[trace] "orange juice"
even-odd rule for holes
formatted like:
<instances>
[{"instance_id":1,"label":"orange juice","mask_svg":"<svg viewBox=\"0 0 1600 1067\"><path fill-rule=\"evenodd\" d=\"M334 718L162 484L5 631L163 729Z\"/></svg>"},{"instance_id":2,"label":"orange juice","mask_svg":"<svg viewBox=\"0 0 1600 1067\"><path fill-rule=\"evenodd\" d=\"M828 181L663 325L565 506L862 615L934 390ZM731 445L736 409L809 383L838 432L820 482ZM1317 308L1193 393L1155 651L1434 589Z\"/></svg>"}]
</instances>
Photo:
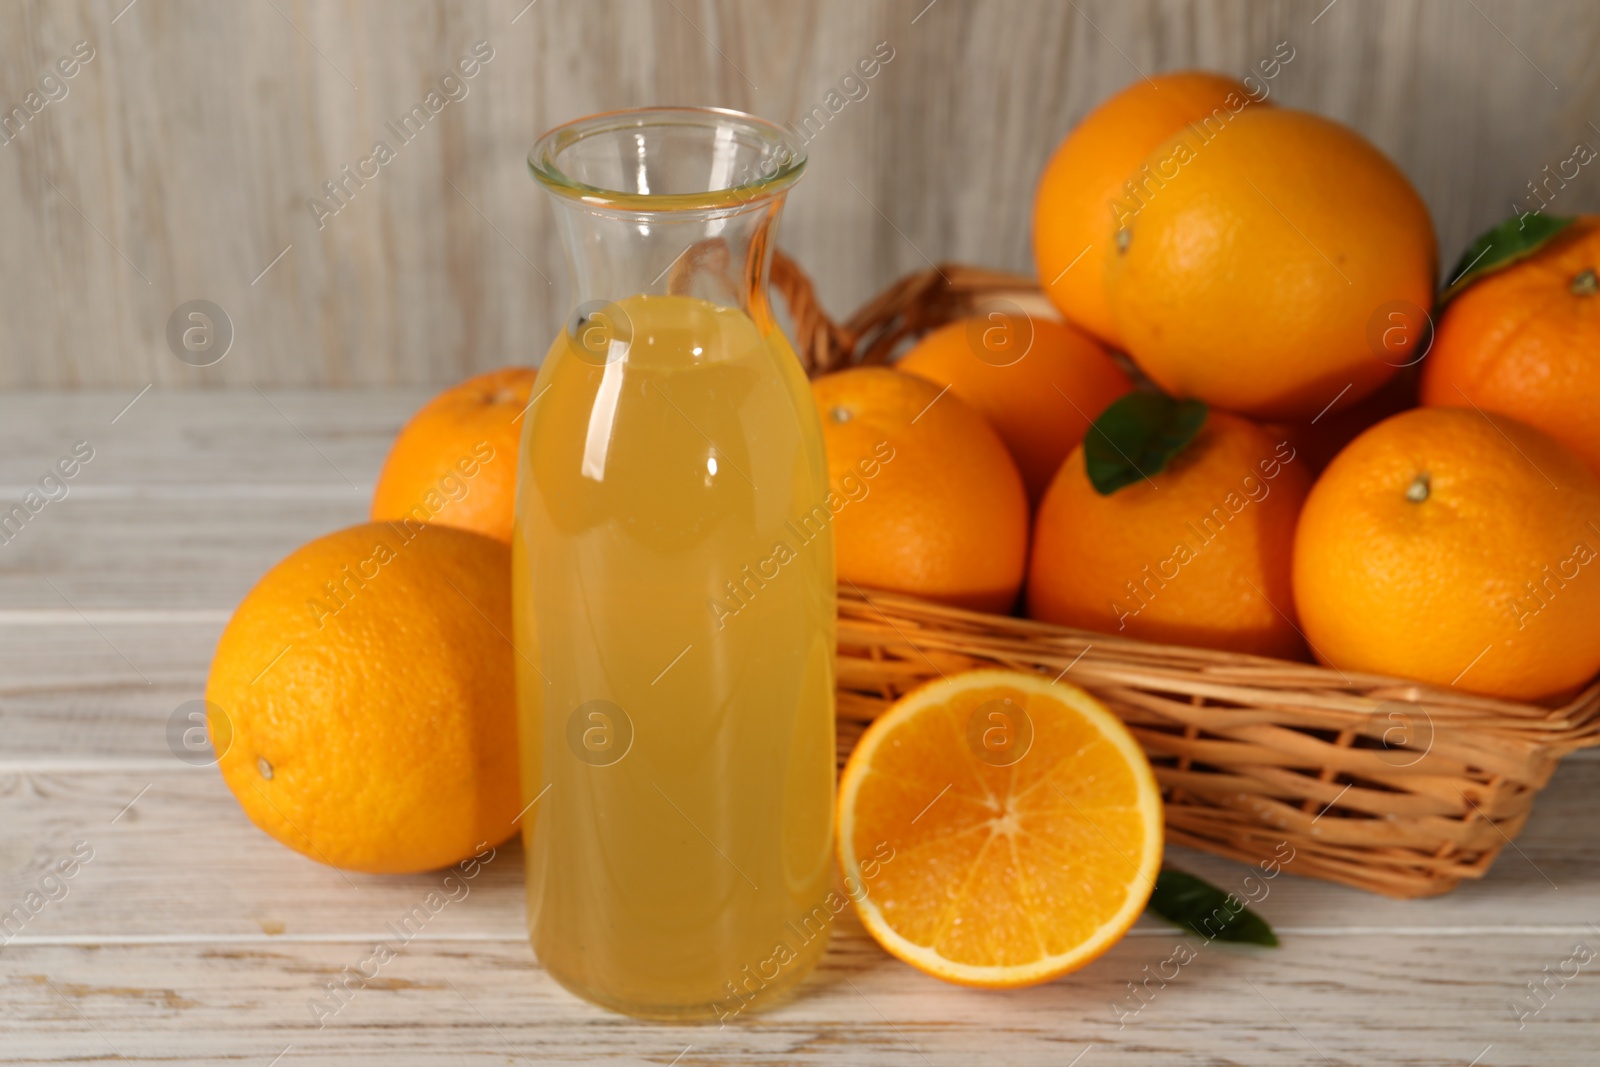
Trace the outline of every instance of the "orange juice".
<instances>
[{"instance_id":1,"label":"orange juice","mask_svg":"<svg viewBox=\"0 0 1600 1067\"><path fill-rule=\"evenodd\" d=\"M828 493L826 459L808 385L782 333L739 310L690 296L650 295L627 298L578 320L556 340L543 365L524 422L513 561L525 799L533 803L524 816L530 930L539 961L566 987L603 1005L644 1017L721 1018L773 1001L802 978L822 954L827 934L806 921L830 889L835 754L833 707L834 560L831 529L808 520Z\"/></svg>"}]
</instances>

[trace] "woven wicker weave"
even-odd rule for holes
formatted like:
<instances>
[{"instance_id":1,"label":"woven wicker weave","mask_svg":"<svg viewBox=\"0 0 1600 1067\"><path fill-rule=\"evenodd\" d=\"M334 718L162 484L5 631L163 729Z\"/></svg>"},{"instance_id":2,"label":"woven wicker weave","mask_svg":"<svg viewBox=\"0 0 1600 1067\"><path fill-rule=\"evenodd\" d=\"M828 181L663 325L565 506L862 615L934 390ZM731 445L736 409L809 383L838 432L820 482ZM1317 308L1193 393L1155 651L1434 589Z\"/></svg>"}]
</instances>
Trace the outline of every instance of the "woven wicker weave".
<instances>
[{"instance_id":1,"label":"woven wicker weave","mask_svg":"<svg viewBox=\"0 0 1600 1067\"><path fill-rule=\"evenodd\" d=\"M978 666L1000 665L1064 678L1093 693L1123 718L1148 752L1164 792L1168 840L1246 861L1283 858L1285 843L1295 851L1287 869L1398 897L1432 896L1482 874L1525 823L1535 797L1565 753L1600 742L1600 681L1557 708L1515 703L1399 679L1351 674L1303 663L1144 642L1020 619L975 613L845 584L840 590L838 673L841 748L896 697L925 680ZM771 278L787 304L804 363L812 375L856 364L886 362L904 340L998 300L1051 316L1032 279L946 264L901 280L840 325L827 320L803 272L779 254Z\"/></svg>"}]
</instances>

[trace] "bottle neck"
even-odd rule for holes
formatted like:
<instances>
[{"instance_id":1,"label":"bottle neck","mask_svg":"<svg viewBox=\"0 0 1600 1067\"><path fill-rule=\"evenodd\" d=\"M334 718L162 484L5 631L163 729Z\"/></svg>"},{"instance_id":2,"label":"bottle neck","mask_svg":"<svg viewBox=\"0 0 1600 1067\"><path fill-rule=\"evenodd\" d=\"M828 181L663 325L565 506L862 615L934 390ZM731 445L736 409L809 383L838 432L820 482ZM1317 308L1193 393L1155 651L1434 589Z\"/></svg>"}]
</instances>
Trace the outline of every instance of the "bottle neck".
<instances>
[{"instance_id":1,"label":"bottle neck","mask_svg":"<svg viewBox=\"0 0 1600 1067\"><path fill-rule=\"evenodd\" d=\"M574 287L573 304L581 309L638 295L685 295L744 311L765 328L772 320L767 288L775 231L784 198L778 194L745 206L716 211L617 212L597 210L571 200L556 201L556 209Z\"/></svg>"}]
</instances>

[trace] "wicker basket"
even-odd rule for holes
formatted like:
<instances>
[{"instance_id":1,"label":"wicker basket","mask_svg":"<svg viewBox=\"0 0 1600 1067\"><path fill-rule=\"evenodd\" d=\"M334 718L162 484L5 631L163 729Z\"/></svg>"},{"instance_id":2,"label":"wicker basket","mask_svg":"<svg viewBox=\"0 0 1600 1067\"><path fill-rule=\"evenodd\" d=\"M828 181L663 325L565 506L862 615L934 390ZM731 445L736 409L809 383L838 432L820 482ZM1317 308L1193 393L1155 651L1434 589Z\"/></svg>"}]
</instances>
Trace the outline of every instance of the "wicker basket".
<instances>
[{"instance_id":1,"label":"wicker basket","mask_svg":"<svg viewBox=\"0 0 1600 1067\"><path fill-rule=\"evenodd\" d=\"M846 584L840 588L838 676L841 751L849 750L865 724L905 691L926 680L975 667L998 665L1065 678L1093 693L1124 719L1149 754L1164 792L1168 840L1249 862L1281 857L1284 842L1295 850L1287 869L1400 898L1446 893L1464 878L1479 878L1522 827L1561 755L1600 741L1600 681L1559 707L1519 704L1399 679L1349 674L1304 663L1145 642L1008 617L971 612ZM808 374L889 360L902 341L998 300L1053 318L1033 279L947 264L899 281L842 324L832 323L818 306L808 278L781 253L774 260L772 282L785 299Z\"/></svg>"}]
</instances>

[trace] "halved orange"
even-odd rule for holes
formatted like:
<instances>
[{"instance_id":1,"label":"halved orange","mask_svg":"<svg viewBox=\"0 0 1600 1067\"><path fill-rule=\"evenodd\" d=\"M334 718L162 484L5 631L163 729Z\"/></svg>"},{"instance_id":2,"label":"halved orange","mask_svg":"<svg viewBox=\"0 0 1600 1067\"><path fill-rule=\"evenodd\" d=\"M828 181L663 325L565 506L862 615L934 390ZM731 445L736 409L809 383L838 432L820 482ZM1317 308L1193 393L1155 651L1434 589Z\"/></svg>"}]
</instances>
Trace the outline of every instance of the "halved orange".
<instances>
[{"instance_id":1,"label":"halved orange","mask_svg":"<svg viewBox=\"0 0 1600 1067\"><path fill-rule=\"evenodd\" d=\"M1148 760L1124 724L1080 688L1022 672L986 668L931 682L904 696L867 729L847 763L840 788L838 843L845 882L866 930L891 954L937 978L974 987L1012 988L1045 982L1082 967L1112 947L1142 913L1161 865L1163 823L1160 793Z\"/></svg>"}]
</instances>

